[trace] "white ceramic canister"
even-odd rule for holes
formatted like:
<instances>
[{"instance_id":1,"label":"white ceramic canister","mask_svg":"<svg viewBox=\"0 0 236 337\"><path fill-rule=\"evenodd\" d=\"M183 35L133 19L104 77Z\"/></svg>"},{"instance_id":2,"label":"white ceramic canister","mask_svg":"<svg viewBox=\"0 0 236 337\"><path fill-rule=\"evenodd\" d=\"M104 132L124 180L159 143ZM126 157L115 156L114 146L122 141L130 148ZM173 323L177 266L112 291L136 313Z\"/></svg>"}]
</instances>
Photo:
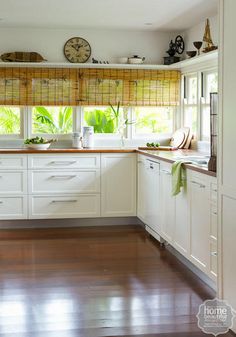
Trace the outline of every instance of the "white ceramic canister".
<instances>
[{"instance_id":1,"label":"white ceramic canister","mask_svg":"<svg viewBox=\"0 0 236 337\"><path fill-rule=\"evenodd\" d=\"M83 144L85 148L93 148L94 146L94 127L92 126L87 126L83 127Z\"/></svg>"},{"instance_id":2,"label":"white ceramic canister","mask_svg":"<svg viewBox=\"0 0 236 337\"><path fill-rule=\"evenodd\" d=\"M74 132L72 135L72 147L75 148L83 148L82 140L82 136L80 132Z\"/></svg>"}]
</instances>

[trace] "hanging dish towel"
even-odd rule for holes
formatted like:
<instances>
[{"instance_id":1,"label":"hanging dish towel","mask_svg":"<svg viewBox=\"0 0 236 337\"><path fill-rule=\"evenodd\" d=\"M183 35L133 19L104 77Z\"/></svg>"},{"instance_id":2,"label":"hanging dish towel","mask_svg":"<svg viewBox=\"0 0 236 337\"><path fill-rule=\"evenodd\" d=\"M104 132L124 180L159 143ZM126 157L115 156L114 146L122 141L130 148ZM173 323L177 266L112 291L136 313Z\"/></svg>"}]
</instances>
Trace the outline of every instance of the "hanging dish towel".
<instances>
[{"instance_id":1,"label":"hanging dish towel","mask_svg":"<svg viewBox=\"0 0 236 337\"><path fill-rule=\"evenodd\" d=\"M179 194L181 190L181 186L182 188L184 185L183 173L182 171L183 169L182 164L186 162L181 161L177 161L173 163L172 168L172 172L171 170L172 176L172 196L175 196Z\"/></svg>"}]
</instances>

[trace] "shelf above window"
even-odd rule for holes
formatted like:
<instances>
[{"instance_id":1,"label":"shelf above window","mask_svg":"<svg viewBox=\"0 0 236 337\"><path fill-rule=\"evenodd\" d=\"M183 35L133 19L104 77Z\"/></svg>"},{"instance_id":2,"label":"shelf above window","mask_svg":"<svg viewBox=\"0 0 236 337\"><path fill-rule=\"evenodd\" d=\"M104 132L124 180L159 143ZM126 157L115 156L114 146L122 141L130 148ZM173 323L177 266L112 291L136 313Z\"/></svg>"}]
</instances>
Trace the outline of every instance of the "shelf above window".
<instances>
[{"instance_id":1,"label":"shelf above window","mask_svg":"<svg viewBox=\"0 0 236 337\"><path fill-rule=\"evenodd\" d=\"M29 67L36 68L34 67L41 68L86 68L109 69L134 69L167 70L183 70L192 67L197 67L200 65L206 66L211 65L217 65L218 57L218 52L217 50L205 54L181 61L177 63L170 65L164 65L142 64L106 64L84 63L76 63L62 62L58 63L54 62L42 62L38 63L30 62L0 62L0 67Z\"/></svg>"}]
</instances>

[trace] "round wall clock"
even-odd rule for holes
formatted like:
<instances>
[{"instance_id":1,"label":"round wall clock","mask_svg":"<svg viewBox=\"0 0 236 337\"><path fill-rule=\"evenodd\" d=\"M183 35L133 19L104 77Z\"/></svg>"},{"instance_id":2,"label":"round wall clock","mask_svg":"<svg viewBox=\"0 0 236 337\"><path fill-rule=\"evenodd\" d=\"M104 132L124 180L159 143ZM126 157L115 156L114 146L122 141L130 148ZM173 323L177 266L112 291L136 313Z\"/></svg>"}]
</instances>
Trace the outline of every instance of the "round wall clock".
<instances>
[{"instance_id":1,"label":"round wall clock","mask_svg":"<svg viewBox=\"0 0 236 337\"><path fill-rule=\"evenodd\" d=\"M75 37L71 38L65 43L64 48L64 54L68 61L74 63L84 63L88 60L91 55L91 47L89 43L84 39L80 37Z\"/></svg>"}]
</instances>

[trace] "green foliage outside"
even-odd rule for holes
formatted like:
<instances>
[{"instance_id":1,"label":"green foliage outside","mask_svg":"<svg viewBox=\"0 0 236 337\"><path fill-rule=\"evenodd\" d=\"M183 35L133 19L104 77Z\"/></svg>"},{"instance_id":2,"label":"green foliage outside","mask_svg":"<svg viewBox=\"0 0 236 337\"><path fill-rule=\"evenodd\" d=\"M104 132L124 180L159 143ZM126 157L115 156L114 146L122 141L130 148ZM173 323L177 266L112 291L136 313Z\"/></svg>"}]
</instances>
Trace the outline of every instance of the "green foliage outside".
<instances>
[{"instance_id":1,"label":"green foliage outside","mask_svg":"<svg viewBox=\"0 0 236 337\"><path fill-rule=\"evenodd\" d=\"M150 108L144 107L142 108L135 108L136 126L135 124L136 130L136 132L141 134L158 133L169 133L173 131L173 110L169 108Z\"/></svg>"},{"instance_id":2,"label":"green foliage outside","mask_svg":"<svg viewBox=\"0 0 236 337\"><path fill-rule=\"evenodd\" d=\"M19 108L5 107L1 107L0 105L0 134L19 134L20 132L20 110Z\"/></svg>"},{"instance_id":3,"label":"green foliage outside","mask_svg":"<svg viewBox=\"0 0 236 337\"><path fill-rule=\"evenodd\" d=\"M54 107L33 107L33 134L67 134L72 132L73 115L73 111L72 107L58 107L60 108Z\"/></svg>"},{"instance_id":4,"label":"green foliage outside","mask_svg":"<svg viewBox=\"0 0 236 337\"><path fill-rule=\"evenodd\" d=\"M94 132L97 133L115 133L117 130L117 120L113 113L112 108L109 107L105 109L88 108L84 110L84 120L87 126L93 126L94 128Z\"/></svg>"}]
</instances>

